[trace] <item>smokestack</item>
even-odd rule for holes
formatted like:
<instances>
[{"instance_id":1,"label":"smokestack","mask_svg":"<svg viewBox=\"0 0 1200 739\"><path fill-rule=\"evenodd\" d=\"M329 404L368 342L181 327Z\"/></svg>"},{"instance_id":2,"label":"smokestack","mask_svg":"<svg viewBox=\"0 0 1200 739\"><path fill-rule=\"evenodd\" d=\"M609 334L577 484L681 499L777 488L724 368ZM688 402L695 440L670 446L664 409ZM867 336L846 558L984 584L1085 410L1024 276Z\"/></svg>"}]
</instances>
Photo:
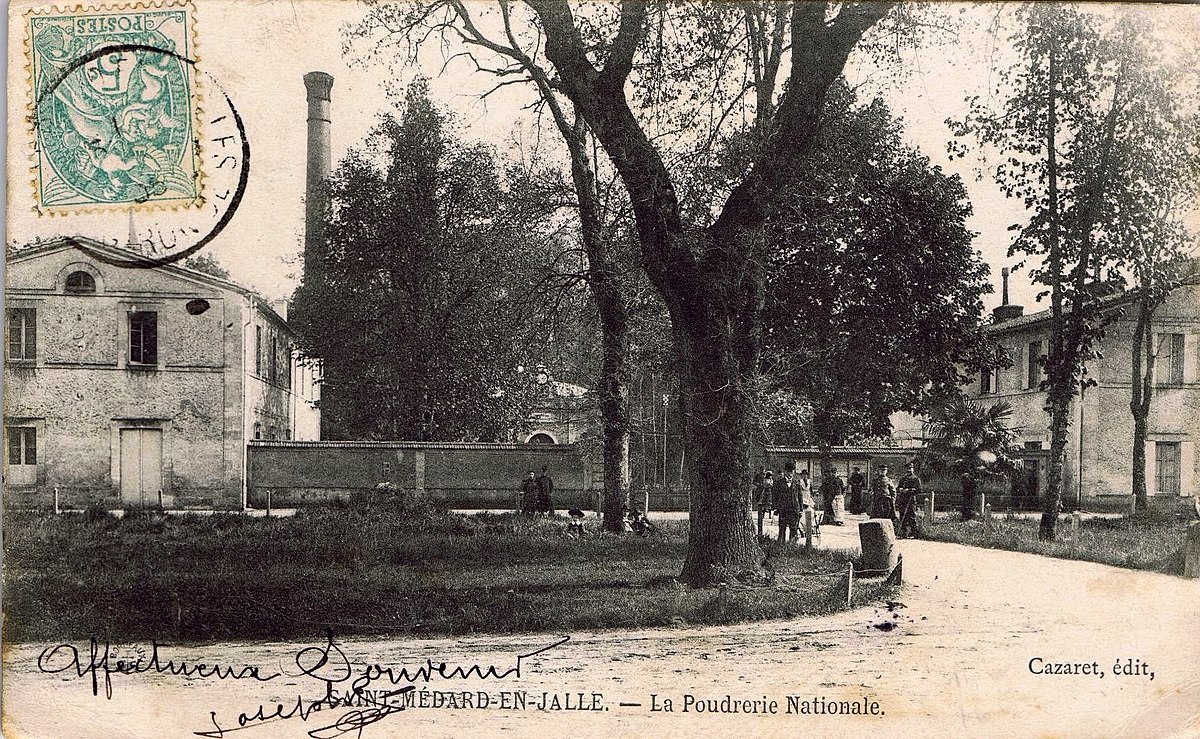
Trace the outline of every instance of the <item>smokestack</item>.
<instances>
[{"instance_id":1,"label":"smokestack","mask_svg":"<svg viewBox=\"0 0 1200 739\"><path fill-rule=\"evenodd\" d=\"M993 323L998 324L1019 317L1023 314L1023 306L1010 304L1009 299L1009 268L1005 267L1002 270L1002 305L993 309Z\"/></svg>"},{"instance_id":2,"label":"smokestack","mask_svg":"<svg viewBox=\"0 0 1200 739\"><path fill-rule=\"evenodd\" d=\"M307 93L307 154L305 220L304 265L306 277L316 277L322 255L323 231L323 213L326 202L324 183L331 171L331 148L330 137L331 123L330 106L333 77L325 72L315 71L305 74L303 78Z\"/></svg>"}]
</instances>

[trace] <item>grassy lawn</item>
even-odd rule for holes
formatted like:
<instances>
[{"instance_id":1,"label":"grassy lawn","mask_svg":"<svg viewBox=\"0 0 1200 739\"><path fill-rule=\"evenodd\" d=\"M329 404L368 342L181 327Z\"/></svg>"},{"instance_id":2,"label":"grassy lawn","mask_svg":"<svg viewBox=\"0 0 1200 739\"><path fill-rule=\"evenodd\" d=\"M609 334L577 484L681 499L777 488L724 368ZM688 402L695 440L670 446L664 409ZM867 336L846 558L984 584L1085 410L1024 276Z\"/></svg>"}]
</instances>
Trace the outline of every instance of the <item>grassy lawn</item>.
<instances>
[{"instance_id":1,"label":"grassy lawn","mask_svg":"<svg viewBox=\"0 0 1200 739\"><path fill-rule=\"evenodd\" d=\"M194 640L310 638L331 626L337 634L424 636L486 632L559 631L722 623L828 613L845 608L845 578L825 573L844 573L852 552L770 551L777 577L773 586L691 589L674 582L686 550L686 522L666 522L653 538L588 534L579 540L566 537L564 520L527 520L507 514L466 516L392 507L308 509L288 518L253 518L234 514L115 517L12 512L4 517L4 638L13 641L101 638L117 640L159 639ZM855 605L879 598L881 584L855 582Z\"/></svg>"},{"instance_id":2,"label":"grassy lawn","mask_svg":"<svg viewBox=\"0 0 1200 739\"><path fill-rule=\"evenodd\" d=\"M1038 518L993 516L990 526L978 520L969 522L940 519L931 527L923 527L922 538L989 548L1033 553L1060 558L1090 561L1127 568L1147 570L1179 575L1183 575L1183 559L1180 554L1189 520L1179 518L1172 512L1110 518L1085 518L1075 532L1068 517L1061 518L1057 528L1058 540L1054 542L1039 541L1037 537L1039 525Z\"/></svg>"}]
</instances>

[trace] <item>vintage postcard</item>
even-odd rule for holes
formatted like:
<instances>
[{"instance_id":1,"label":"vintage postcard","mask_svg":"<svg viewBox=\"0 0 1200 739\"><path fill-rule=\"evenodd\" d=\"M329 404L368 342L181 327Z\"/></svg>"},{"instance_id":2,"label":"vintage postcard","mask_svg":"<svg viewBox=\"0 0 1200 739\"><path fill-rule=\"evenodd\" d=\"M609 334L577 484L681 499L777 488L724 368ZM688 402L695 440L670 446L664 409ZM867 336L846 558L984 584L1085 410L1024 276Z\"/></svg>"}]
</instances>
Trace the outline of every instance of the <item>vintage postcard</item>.
<instances>
[{"instance_id":1,"label":"vintage postcard","mask_svg":"<svg viewBox=\"0 0 1200 739\"><path fill-rule=\"evenodd\" d=\"M389 0L15 0L8 6L1 724L5 737L677 736L1200 737L1200 168L1200 10L1190 4Z\"/></svg>"}]
</instances>

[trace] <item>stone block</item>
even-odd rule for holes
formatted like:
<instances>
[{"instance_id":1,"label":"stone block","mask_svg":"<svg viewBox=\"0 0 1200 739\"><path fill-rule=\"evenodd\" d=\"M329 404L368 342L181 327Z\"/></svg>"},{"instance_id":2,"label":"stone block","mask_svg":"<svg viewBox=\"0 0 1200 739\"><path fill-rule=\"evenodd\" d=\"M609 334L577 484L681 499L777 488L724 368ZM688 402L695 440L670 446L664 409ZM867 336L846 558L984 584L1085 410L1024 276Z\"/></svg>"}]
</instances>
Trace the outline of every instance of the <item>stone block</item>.
<instances>
[{"instance_id":1,"label":"stone block","mask_svg":"<svg viewBox=\"0 0 1200 739\"><path fill-rule=\"evenodd\" d=\"M893 522L889 519L869 519L859 524L860 543L862 554L861 569L871 571L879 571L890 572L897 562L896 540Z\"/></svg>"}]
</instances>

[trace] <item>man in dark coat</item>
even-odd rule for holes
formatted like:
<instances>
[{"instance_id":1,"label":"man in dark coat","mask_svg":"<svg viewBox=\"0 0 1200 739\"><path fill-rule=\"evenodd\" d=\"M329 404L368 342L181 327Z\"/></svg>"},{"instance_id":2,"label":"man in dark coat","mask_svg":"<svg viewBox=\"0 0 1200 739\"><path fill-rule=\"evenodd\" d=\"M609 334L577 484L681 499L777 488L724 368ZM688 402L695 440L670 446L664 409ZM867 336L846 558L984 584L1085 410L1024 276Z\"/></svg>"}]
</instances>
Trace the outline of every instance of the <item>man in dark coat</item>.
<instances>
[{"instance_id":1,"label":"man in dark coat","mask_svg":"<svg viewBox=\"0 0 1200 739\"><path fill-rule=\"evenodd\" d=\"M541 474L536 481L538 490L537 493L537 511L544 514L553 515L554 511L552 500L553 490L553 482L548 472L548 466L543 466L541 470Z\"/></svg>"},{"instance_id":2,"label":"man in dark coat","mask_svg":"<svg viewBox=\"0 0 1200 739\"><path fill-rule=\"evenodd\" d=\"M532 516L536 511L537 498L539 488L534 470L529 470L527 478L522 481L520 489L521 501L520 508L523 515Z\"/></svg>"},{"instance_id":3,"label":"man in dark coat","mask_svg":"<svg viewBox=\"0 0 1200 739\"><path fill-rule=\"evenodd\" d=\"M764 519L766 515L773 507L773 496L774 478L772 470L764 469L757 478L753 490L755 507L757 512L757 529L759 538L764 535Z\"/></svg>"},{"instance_id":4,"label":"man in dark coat","mask_svg":"<svg viewBox=\"0 0 1200 739\"><path fill-rule=\"evenodd\" d=\"M881 465L877 474L873 477L871 486L873 507L872 507L871 518L880 518L895 519L896 513L896 487L888 475L888 469L887 465Z\"/></svg>"},{"instance_id":5,"label":"man in dark coat","mask_svg":"<svg viewBox=\"0 0 1200 739\"><path fill-rule=\"evenodd\" d=\"M790 462L785 465L783 474L776 479L773 486L773 501L778 517L778 524L779 528L778 539L780 543L795 540L798 534L800 510L800 483L795 474L795 464ZM787 533L791 533L789 537L784 539Z\"/></svg>"},{"instance_id":6,"label":"man in dark coat","mask_svg":"<svg viewBox=\"0 0 1200 739\"><path fill-rule=\"evenodd\" d=\"M906 538L917 535L917 523L915 511L918 498L922 492L922 480L916 475L914 464L910 462L907 466L906 473L900 480L897 487L897 502L899 509L899 524L897 535L901 538Z\"/></svg>"},{"instance_id":7,"label":"man in dark coat","mask_svg":"<svg viewBox=\"0 0 1200 739\"><path fill-rule=\"evenodd\" d=\"M863 513L867 510L867 506L864 500L864 494L866 490L866 479L859 467L855 466L849 478L849 485L851 498L850 505L850 512L854 514L859 514Z\"/></svg>"},{"instance_id":8,"label":"man in dark coat","mask_svg":"<svg viewBox=\"0 0 1200 739\"><path fill-rule=\"evenodd\" d=\"M845 483L837 474L833 467L828 467L823 470L822 480L820 489L823 501L823 506L827 523L837 526L845 525L841 515L844 509Z\"/></svg>"}]
</instances>

